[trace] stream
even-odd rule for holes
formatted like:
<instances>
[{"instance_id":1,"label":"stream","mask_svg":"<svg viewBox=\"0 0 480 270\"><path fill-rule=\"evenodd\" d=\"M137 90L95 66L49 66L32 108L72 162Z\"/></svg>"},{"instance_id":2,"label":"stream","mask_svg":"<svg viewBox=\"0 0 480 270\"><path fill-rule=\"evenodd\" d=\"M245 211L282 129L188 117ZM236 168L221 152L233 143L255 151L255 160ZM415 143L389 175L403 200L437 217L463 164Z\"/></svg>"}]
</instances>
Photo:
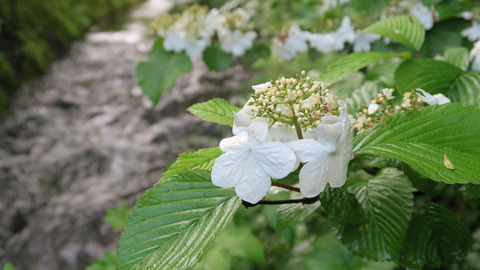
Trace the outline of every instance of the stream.
<instances>
[{"instance_id":1,"label":"stream","mask_svg":"<svg viewBox=\"0 0 480 270\"><path fill-rule=\"evenodd\" d=\"M172 6L167 0L150 0L130 12L128 22L115 30L107 31L95 26L81 41L77 41L65 56L55 62L43 76L23 84L12 101L11 110L0 119L0 266L10 261L18 270L29 269L84 269L96 259L103 257L104 252L114 250L120 234L103 222L107 209L120 206L126 201L132 207L139 196L159 180L164 170L180 153L218 145L219 137L230 130L204 122L185 111L189 105L215 97L226 98L234 104L240 98L234 94L252 76L239 65L220 73L208 72L202 62L194 62L193 71L181 77L173 90L166 93L155 107L143 96L135 81L135 70L138 62L145 59L154 39L148 36L144 18L158 15Z\"/></svg>"}]
</instances>

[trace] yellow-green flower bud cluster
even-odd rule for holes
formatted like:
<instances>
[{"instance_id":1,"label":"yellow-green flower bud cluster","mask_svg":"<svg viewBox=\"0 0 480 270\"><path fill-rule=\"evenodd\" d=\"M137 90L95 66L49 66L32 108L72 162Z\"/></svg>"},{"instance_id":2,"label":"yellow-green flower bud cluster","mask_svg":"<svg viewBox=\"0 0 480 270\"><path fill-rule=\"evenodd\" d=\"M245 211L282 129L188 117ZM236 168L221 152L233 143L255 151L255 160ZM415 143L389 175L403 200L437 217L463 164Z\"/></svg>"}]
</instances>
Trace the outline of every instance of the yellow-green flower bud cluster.
<instances>
[{"instance_id":1,"label":"yellow-green flower bud cluster","mask_svg":"<svg viewBox=\"0 0 480 270\"><path fill-rule=\"evenodd\" d=\"M252 96L252 101L248 105L253 106L254 113L254 117L262 117L272 119L272 125L276 123L281 123L286 125L299 127L305 130L318 126L321 122L321 118L328 113L338 115L338 105L336 105L335 98L325 87L323 82L314 80L306 75L304 70L301 74L297 74L296 78L286 78L282 77L256 88L255 92Z\"/></svg>"}]
</instances>

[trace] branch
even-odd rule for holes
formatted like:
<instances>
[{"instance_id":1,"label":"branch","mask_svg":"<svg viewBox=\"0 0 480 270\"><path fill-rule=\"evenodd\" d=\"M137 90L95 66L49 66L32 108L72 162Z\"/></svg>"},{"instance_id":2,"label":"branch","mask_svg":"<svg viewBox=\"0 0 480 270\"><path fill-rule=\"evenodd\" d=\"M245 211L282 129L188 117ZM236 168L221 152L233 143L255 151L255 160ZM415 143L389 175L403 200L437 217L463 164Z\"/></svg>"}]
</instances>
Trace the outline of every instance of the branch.
<instances>
[{"instance_id":1,"label":"branch","mask_svg":"<svg viewBox=\"0 0 480 270\"><path fill-rule=\"evenodd\" d=\"M260 201L255 204L250 203L242 200L242 203L246 209L259 205L273 205L288 204L297 203L308 204L312 204L318 201L318 195L317 197L297 199L285 200L262 200Z\"/></svg>"},{"instance_id":2,"label":"branch","mask_svg":"<svg viewBox=\"0 0 480 270\"><path fill-rule=\"evenodd\" d=\"M300 192L300 189L299 188L284 184L278 183L276 184L272 184L272 186L275 186L283 188L289 190L297 192Z\"/></svg>"}]
</instances>

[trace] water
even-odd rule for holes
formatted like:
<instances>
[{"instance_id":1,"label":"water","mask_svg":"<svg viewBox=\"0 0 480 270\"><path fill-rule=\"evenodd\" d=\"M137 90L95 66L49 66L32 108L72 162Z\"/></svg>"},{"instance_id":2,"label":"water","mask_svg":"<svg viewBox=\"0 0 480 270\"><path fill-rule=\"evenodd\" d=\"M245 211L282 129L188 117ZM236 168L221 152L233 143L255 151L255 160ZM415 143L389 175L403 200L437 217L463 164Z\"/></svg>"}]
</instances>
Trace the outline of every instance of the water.
<instances>
[{"instance_id":1,"label":"water","mask_svg":"<svg viewBox=\"0 0 480 270\"><path fill-rule=\"evenodd\" d=\"M114 250L119 235L102 222L107 208L121 206L124 200L132 205L144 191L158 181L163 171L180 153L218 145L219 140L211 135L228 131L203 122L186 112L186 108L196 102L215 97L226 97L235 102L231 92L250 76L238 65L222 73L209 73L201 63L194 63L194 70L181 78L176 87L165 95L156 107L141 95L134 76L137 63L146 57L153 41L142 21L149 17L166 11L171 5L168 1L152 0L140 6L129 15L128 23L120 27L99 27L88 33L83 41L76 42L66 56L54 63L43 77L24 84L12 103L12 110L0 121L0 266L9 261L18 269L83 269L96 258L101 258L105 251ZM101 29L117 29L109 32Z\"/></svg>"}]
</instances>

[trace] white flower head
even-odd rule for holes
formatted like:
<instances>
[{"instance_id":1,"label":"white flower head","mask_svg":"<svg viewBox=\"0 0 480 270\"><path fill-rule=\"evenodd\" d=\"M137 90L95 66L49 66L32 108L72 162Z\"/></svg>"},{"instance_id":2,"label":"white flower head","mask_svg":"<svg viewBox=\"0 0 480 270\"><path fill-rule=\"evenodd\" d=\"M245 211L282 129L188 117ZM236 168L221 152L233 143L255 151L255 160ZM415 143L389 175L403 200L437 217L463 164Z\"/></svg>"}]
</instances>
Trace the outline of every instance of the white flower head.
<instances>
[{"instance_id":1,"label":"white flower head","mask_svg":"<svg viewBox=\"0 0 480 270\"><path fill-rule=\"evenodd\" d=\"M307 40L308 40L310 33L306 31L302 31L298 26L292 26L288 32L288 36L282 40L277 37L274 40L274 44L278 52L281 59L290 60L297 56L298 53L306 51L308 48Z\"/></svg>"},{"instance_id":2,"label":"white flower head","mask_svg":"<svg viewBox=\"0 0 480 270\"><path fill-rule=\"evenodd\" d=\"M356 36L355 30L351 24L350 17L346 16L342 18L341 26L336 30L335 34L336 38L343 43L348 42L352 43Z\"/></svg>"},{"instance_id":3,"label":"white flower head","mask_svg":"<svg viewBox=\"0 0 480 270\"><path fill-rule=\"evenodd\" d=\"M282 178L286 176L295 168L296 162L296 157L292 150L284 144L279 142L265 142L268 135L268 124L261 122L255 122L250 124L246 131L236 136L224 139L220 142L220 149L226 152L216 159L212 169L211 178L214 185L225 188L230 188L235 187L235 192L241 199L250 203L256 203L262 199L267 193L271 185L271 178Z\"/></svg>"},{"instance_id":4,"label":"white flower head","mask_svg":"<svg viewBox=\"0 0 480 270\"><path fill-rule=\"evenodd\" d=\"M461 36L466 37L471 43L480 39L480 24L479 24L475 21L474 20L471 27L465 29L461 32Z\"/></svg>"},{"instance_id":5,"label":"white flower head","mask_svg":"<svg viewBox=\"0 0 480 270\"><path fill-rule=\"evenodd\" d=\"M451 102L450 99L449 99L442 94L438 94L432 95L423 90L424 89L417 88L416 90L422 93L422 94L417 93L417 96L421 98L421 100L430 105L434 105L437 104L441 105L446 103L450 103Z\"/></svg>"},{"instance_id":6,"label":"white flower head","mask_svg":"<svg viewBox=\"0 0 480 270\"><path fill-rule=\"evenodd\" d=\"M349 161L353 158L352 143L351 123L348 116L347 107L345 102L339 101L341 107L339 116L329 115L322 118L322 123L315 128L319 140L308 139L296 140L286 144L293 149L301 163L305 163L301 170L299 175L300 183L300 190L303 195L307 197L314 197L323 191L328 183L333 187L340 187L345 183L346 179L347 169Z\"/></svg>"},{"instance_id":7,"label":"white flower head","mask_svg":"<svg viewBox=\"0 0 480 270\"><path fill-rule=\"evenodd\" d=\"M374 114L380 107L379 105L375 103L371 103L368 107L368 112L369 116L370 114Z\"/></svg>"},{"instance_id":8,"label":"white flower head","mask_svg":"<svg viewBox=\"0 0 480 270\"><path fill-rule=\"evenodd\" d=\"M377 40L381 38L379 35L367 33L368 34L363 34L359 31L357 31L356 35L352 42L353 44L353 48L354 52L368 52L372 49L370 44Z\"/></svg>"},{"instance_id":9,"label":"white flower head","mask_svg":"<svg viewBox=\"0 0 480 270\"><path fill-rule=\"evenodd\" d=\"M431 10L420 2L419 2L413 6L410 10L410 15L417 18L424 27L427 30L431 29L433 26L434 21L437 16L438 18L438 13L436 11L433 15Z\"/></svg>"},{"instance_id":10,"label":"white flower head","mask_svg":"<svg viewBox=\"0 0 480 270\"><path fill-rule=\"evenodd\" d=\"M237 29L233 31L227 30L218 32L221 49L226 52L232 53L236 57L242 56L246 50L252 47L254 41L257 36L256 32L252 31L243 32Z\"/></svg>"},{"instance_id":11,"label":"white flower head","mask_svg":"<svg viewBox=\"0 0 480 270\"><path fill-rule=\"evenodd\" d=\"M326 54L335 51L339 51L343 49L344 47L344 42L340 39L337 38L335 32L334 33L320 34L322 33L316 34L310 34L308 38L309 41L311 46L316 49L320 52Z\"/></svg>"}]
</instances>

